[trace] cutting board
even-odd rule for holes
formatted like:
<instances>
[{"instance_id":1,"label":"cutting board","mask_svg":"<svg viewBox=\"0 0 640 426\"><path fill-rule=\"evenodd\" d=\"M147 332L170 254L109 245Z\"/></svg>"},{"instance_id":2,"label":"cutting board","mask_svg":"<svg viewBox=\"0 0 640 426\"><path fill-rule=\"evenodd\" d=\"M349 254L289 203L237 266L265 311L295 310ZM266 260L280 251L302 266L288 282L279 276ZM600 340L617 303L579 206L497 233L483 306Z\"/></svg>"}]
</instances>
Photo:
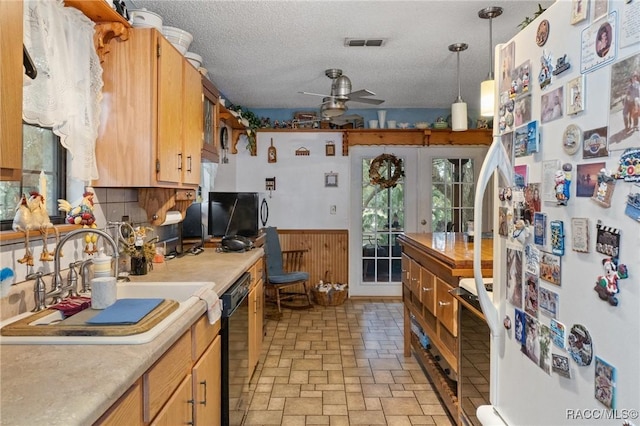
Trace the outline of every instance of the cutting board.
<instances>
[{"instance_id":1,"label":"cutting board","mask_svg":"<svg viewBox=\"0 0 640 426\"><path fill-rule=\"evenodd\" d=\"M179 307L179 302L165 299L156 307L135 324L107 324L103 325L91 324L86 324L87 321L102 312L101 310L87 309L62 321L54 324L33 326L29 324L56 311L57 310L49 308L5 326L0 330L1 334L7 336L123 336L139 334L148 331L164 319Z\"/></svg>"}]
</instances>

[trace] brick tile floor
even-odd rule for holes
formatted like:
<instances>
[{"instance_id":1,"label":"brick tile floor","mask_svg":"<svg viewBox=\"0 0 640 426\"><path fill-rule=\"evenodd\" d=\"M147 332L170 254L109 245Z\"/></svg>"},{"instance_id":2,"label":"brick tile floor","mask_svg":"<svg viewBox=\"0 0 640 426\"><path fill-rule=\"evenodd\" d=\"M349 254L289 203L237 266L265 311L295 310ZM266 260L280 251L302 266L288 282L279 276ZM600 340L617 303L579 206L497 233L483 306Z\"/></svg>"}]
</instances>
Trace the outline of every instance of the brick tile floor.
<instances>
[{"instance_id":1,"label":"brick tile floor","mask_svg":"<svg viewBox=\"0 0 640 426\"><path fill-rule=\"evenodd\" d=\"M401 302L363 299L347 300L343 305L335 307L314 306L311 310L284 310L279 320L267 319L265 340L259 365L251 381L252 397L243 425L448 425L452 424L437 396L415 359L403 357L403 307Z\"/></svg>"}]
</instances>

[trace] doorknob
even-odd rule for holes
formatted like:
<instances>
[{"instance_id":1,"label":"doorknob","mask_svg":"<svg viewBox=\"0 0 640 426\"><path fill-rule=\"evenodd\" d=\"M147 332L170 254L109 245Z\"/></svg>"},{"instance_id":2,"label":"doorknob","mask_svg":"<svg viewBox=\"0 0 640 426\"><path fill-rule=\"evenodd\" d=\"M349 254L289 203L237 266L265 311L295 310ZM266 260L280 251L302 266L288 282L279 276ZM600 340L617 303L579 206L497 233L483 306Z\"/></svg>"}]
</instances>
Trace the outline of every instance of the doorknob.
<instances>
[{"instance_id":1,"label":"doorknob","mask_svg":"<svg viewBox=\"0 0 640 426\"><path fill-rule=\"evenodd\" d=\"M426 225L427 223L426 219L422 219L420 223L422 224L420 225Z\"/></svg>"}]
</instances>

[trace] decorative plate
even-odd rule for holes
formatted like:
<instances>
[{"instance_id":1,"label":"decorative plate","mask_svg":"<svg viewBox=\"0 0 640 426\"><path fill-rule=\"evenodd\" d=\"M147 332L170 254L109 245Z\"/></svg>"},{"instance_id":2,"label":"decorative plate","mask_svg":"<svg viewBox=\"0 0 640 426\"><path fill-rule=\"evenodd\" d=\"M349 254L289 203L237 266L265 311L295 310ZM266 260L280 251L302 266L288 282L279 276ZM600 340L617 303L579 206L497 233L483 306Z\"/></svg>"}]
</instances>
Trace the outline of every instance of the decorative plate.
<instances>
[{"instance_id":1,"label":"decorative plate","mask_svg":"<svg viewBox=\"0 0 640 426\"><path fill-rule=\"evenodd\" d=\"M576 124L571 124L567 126L563 134L562 142L564 151L569 155L573 155L579 150L582 145L582 131Z\"/></svg>"},{"instance_id":2,"label":"decorative plate","mask_svg":"<svg viewBox=\"0 0 640 426\"><path fill-rule=\"evenodd\" d=\"M544 46L547 41L549 35L550 25L548 20L544 20L542 21L541 21L538 27L536 35L536 44L541 47Z\"/></svg>"}]
</instances>

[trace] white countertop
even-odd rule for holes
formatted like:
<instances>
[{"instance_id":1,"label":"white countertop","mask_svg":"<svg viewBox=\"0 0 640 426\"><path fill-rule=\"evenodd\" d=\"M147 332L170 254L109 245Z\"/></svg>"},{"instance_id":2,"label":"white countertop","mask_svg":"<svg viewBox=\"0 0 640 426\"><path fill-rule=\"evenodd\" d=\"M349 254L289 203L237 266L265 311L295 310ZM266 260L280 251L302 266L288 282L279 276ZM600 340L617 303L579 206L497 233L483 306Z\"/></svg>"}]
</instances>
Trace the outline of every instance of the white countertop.
<instances>
[{"instance_id":1,"label":"white countertop","mask_svg":"<svg viewBox=\"0 0 640 426\"><path fill-rule=\"evenodd\" d=\"M0 425L91 425L205 312L205 302L199 301L150 343L135 345L0 345ZM243 253L216 253L214 248L209 248L199 255L189 255L157 265L148 275L131 277L132 281L215 281L214 289L220 295L256 261L264 254L262 248Z\"/></svg>"}]
</instances>

